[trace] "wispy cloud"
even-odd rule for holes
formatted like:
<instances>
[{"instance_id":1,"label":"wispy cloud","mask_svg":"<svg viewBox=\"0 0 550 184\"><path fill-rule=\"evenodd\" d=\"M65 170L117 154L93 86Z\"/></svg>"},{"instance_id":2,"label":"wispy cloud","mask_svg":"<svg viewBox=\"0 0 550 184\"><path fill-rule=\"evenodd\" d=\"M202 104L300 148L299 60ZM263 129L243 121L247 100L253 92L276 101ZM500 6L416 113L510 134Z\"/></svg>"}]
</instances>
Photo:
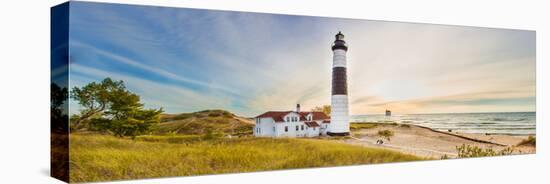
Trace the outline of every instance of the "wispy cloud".
<instances>
[{"instance_id":1,"label":"wispy cloud","mask_svg":"<svg viewBox=\"0 0 550 184\"><path fill-rule=\"evenodd\" d=\"M76 75L71 75L71 88L73 87L82 86L90 82L102 80L106 77L110 77L114 80L123 80L125 84L131 91L140 95L147 107L152 108L158 108L162 107L170 113L193 111L197 109L216 108L221 108L229 106L231 102L230 99L224 98L223 94L209 94L199 93L191 89L182 87L175 85L169 85L140 78L127 75L119 74L88 67L77 64L71 64L71 72ZM76 109L71 109L71 113L78 112L79 109L75 108Z\"/></svg>"},{"instance_id":2,"label":"wispy cloud","mask_svg":"<svg viewBox=\"0 0 550 184\"><path fill-rule=\"evenodd\" d=\"M165 70L157 68L153 66L147 65L142 62L136 61L120 55L114 54L116 53L108 52L103 50L77 41L74 41L70 43L72 47L81 47L89 52L100 55L110 58L109 62L110 61L114 61L122 63L131 67L135 67L143 70L151 72L170 79L192 84L200 85L215 90L219 90L230 93L234 94L238 94L238 92L220 85L217 85L194 79L175 74Z\"/></svg>"},{"instance_id":3,"label":"wispy cloud","mask_svg":"<svg viewBox=\"0 0 550 184\"><path fill-rule=\"evenodd\" d=\"M249 117L268 110L284 110L292 108L295 103L302 103L305 110L320 105L330 104L330 85L332 54L329 47L336 31L342 30L346 36L350 49L348 55L349 88L352 114L381 113L387 107L398 113L439 112L534 111L535 85L535 33L528 31L489 29L481 28L322 18L203 10L83 3L76 3L71 19L71 55L77 70L70 74L80 81L79 85L104 77L114 77L131 83L132 89L153 106L164 106L168 112L192 111L213 108L223 108Z\"/></svg>"}]
</instances>

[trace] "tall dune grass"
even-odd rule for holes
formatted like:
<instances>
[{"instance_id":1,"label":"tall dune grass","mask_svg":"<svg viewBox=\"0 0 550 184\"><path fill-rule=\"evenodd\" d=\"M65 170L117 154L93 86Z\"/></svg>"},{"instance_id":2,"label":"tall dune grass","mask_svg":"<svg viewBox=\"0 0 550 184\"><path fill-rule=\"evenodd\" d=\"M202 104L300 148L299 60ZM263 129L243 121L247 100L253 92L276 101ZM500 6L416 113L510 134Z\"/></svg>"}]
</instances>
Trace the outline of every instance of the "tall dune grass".
<instances>
[{"instance_id":1,"label":"tall dune grass","mask_svg":"<svg viewBox=\"0 0 550 184\"><path fill-rule=\"evenodd\" d=\"M235 139L220 138L205 140L199 137L185 136L145 136L139 137L135 140L123 139L105 135L83 135L73 134L70 138L70 182L82 182L116 180L174 176L245 172L284 169L335 166L380 163L421 160L418 157L380 149L368 148L344 144L328 140L304 139L241 138Z\"/></svg>"}]
</instances>

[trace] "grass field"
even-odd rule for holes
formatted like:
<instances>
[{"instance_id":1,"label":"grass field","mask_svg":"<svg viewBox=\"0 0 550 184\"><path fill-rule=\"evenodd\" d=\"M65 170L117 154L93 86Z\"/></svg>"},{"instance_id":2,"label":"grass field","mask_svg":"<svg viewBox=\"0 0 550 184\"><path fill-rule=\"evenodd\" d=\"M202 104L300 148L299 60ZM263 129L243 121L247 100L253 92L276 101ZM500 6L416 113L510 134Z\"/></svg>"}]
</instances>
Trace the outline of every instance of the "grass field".
<instances>
[{"instance_id":1,"label":"grass field","mask_svg":"<svg viewBox=\"0 0 550 184\"><path fill-rule=\"evenodd\" d=\"M202 137L190 135L182 136L144 136L138 137L134 140L118 138L112 136L92 134L88 135L82 134L71 134L70 139L70 182L84 182L131 179L174 176L245 172L284 169L337 166L393 162L421 160L417 157L386 150L348 145L329 140L307 139L235 138L231 139L225 138L218 138L206 139Z\"/></svg>"}]
</instances>

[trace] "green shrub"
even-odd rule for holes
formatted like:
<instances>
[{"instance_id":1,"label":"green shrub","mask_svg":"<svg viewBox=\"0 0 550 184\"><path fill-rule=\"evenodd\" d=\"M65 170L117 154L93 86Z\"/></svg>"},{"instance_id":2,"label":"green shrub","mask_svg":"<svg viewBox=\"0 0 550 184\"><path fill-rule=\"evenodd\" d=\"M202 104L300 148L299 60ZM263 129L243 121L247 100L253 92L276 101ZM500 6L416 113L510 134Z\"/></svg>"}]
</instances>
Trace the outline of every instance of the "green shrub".
<instances>
[{"instance_id":1,"label":"green shrub","mask_svg":"<svg viewBox=\"0 0 550 184\"><path fill-rule=\"evenodd\" d=\"M461 158L482 157L491 156L495 156L510 155L513 153L514 149L510 147L508 147L500 151L494 151L493 149L489 148L483 149L479 147L462 144L461 146L457 146L456 149L458 153L458 157Z\"/></svg>"},{"instance_id":2,"label":"green shrub","mask_svg":"<svg viewBox=\"0 0 550 184\"><path fill-rule=\"evenodd\" d=\"M536 148L536 137L532 136L529 136L527 139L523 140L519 143L518 142L517 146L535 146Z\"/></svg>"},{"instance_id":3,"label":"green shrub","mask_svg":"<svg viewBox=\"0 0 550 184\"><path fill-rule=\"evenodd\" d=\"M223 137L223 133L210 130L209 128L206 132L206 133L203 137L203 139L208 140L219 138Z\"/></svg>"},{"instance_id":4,"label":"green shrub","mask_svg":"<svg viewBox=\"0 0 550 184\"><path fill-rule=\"evenodd\" d=\"M394 132L390 130L379 130L378 133L378 135L384 137L389 141L390 141L390 137L394 136Z\"/></svg>"}]
</instances>

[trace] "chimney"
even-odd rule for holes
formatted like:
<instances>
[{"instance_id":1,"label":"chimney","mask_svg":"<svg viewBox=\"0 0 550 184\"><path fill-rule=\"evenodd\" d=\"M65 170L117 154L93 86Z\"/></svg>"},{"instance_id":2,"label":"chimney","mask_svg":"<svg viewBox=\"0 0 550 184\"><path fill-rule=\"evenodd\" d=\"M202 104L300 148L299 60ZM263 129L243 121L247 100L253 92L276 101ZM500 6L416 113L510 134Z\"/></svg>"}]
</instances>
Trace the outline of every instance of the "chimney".
<instances>
[{"instance_id":1,"label":"chimney","mask_svg":"<svg viewBox=\"0 0 550 184\"><path fill-rule=\"evenodd\" d=\"M296 112L300 112L300 104L297 104L296 107Z\"/></svg>"}]
</instances>

